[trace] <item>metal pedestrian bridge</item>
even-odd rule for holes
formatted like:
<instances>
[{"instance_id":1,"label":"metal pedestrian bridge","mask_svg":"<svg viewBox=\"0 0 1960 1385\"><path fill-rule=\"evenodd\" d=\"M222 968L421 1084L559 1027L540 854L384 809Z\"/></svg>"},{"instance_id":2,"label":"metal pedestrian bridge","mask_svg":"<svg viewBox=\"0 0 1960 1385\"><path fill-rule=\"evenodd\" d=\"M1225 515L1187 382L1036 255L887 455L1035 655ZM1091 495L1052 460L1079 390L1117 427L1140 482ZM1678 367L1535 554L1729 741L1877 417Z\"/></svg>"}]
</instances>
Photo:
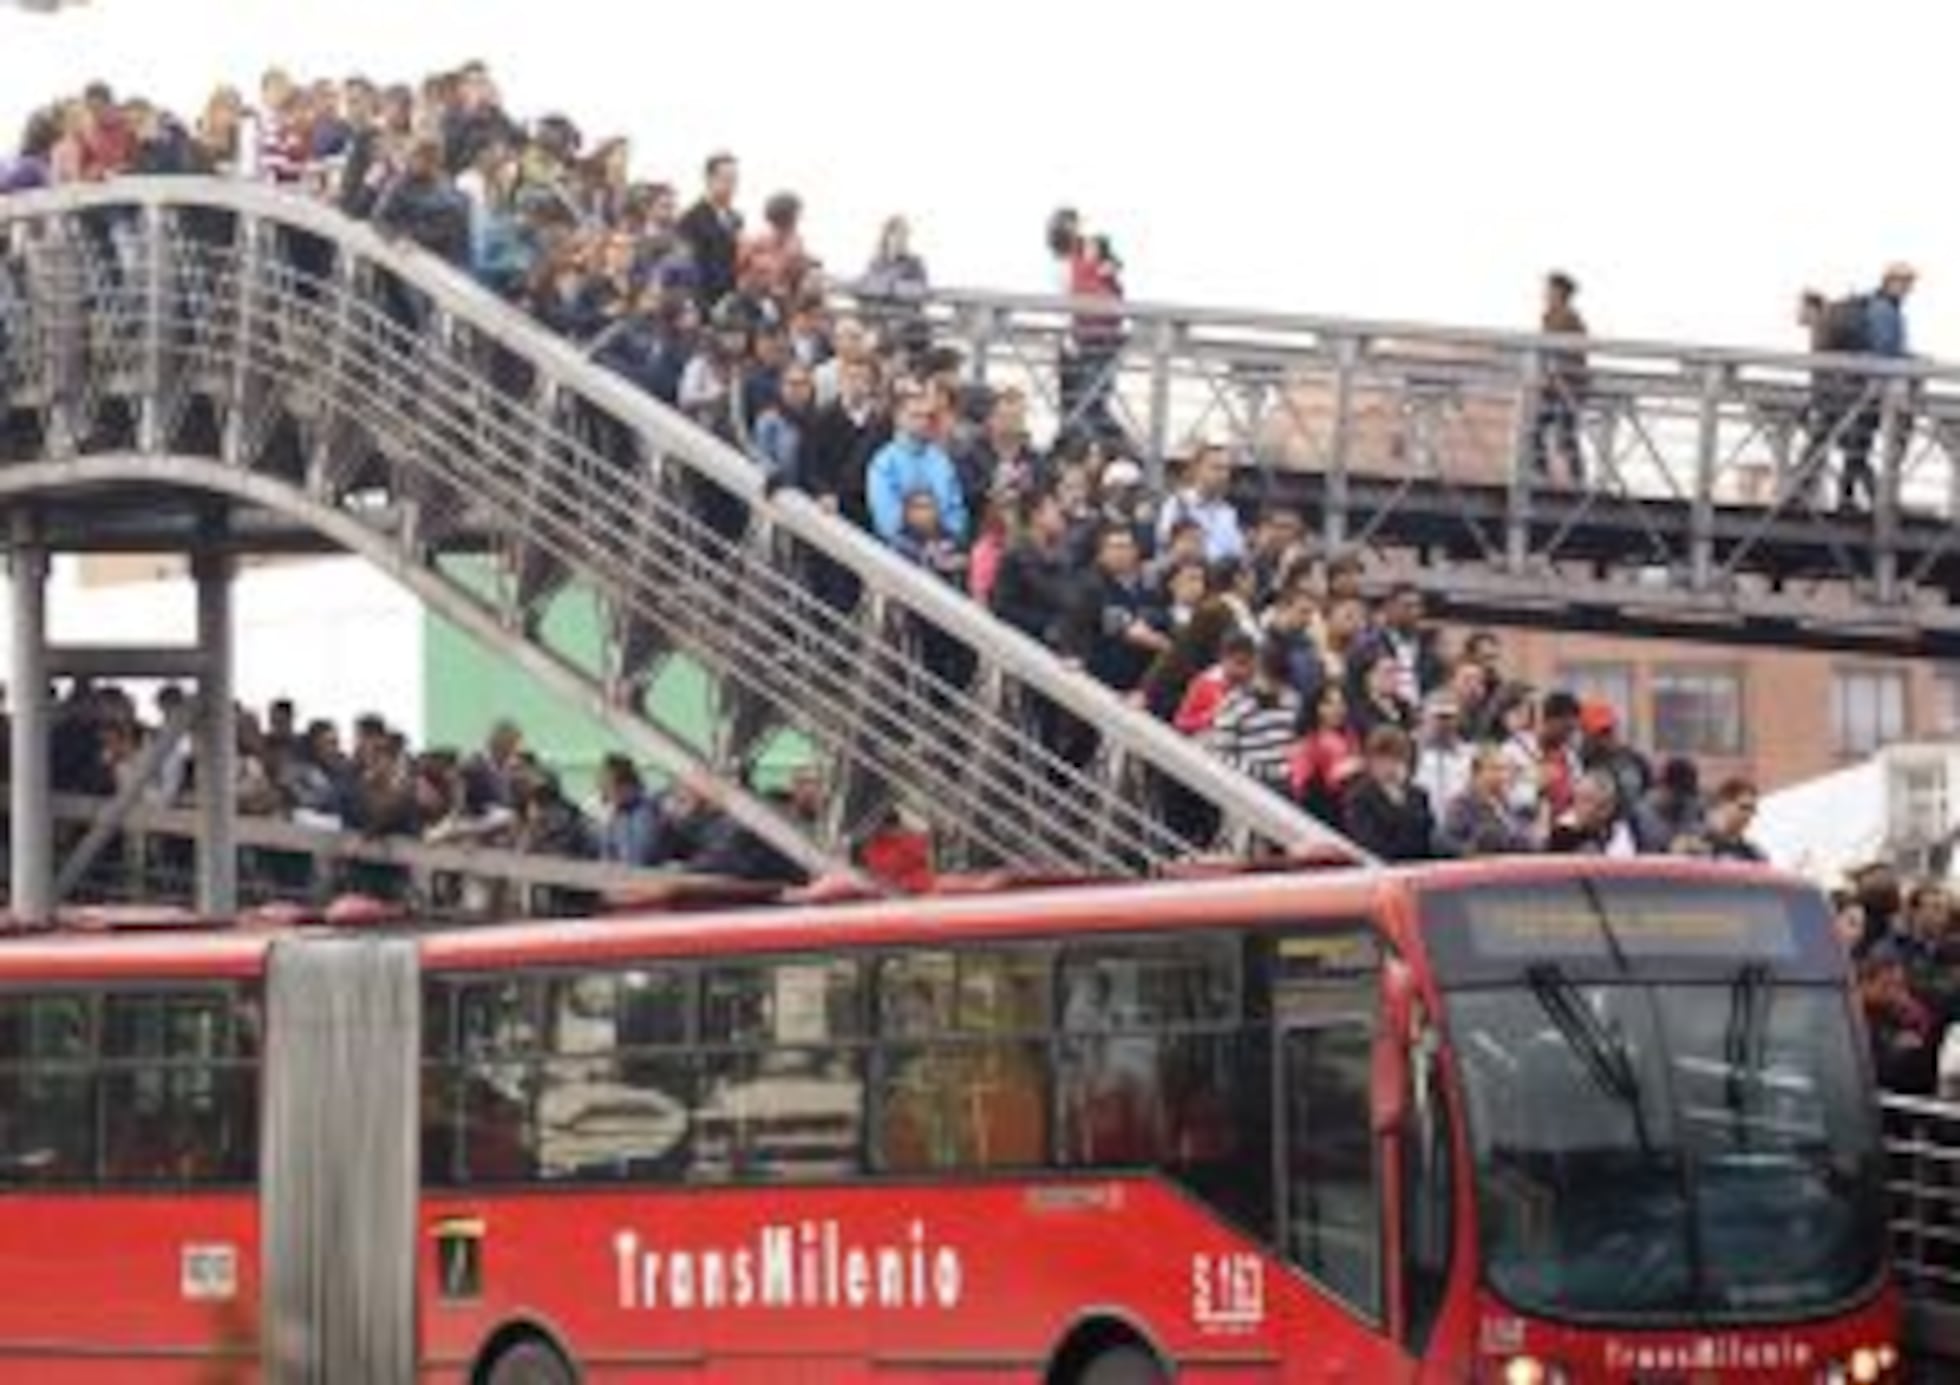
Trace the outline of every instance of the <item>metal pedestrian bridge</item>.
<instances>
[{"instance_id":1,"label":"metal pedestrian bridge","mask_svg":"<svg viewBox=\"0 0 1960 1385\"><path fill-rule=\"evenodd\" d=\"M234 904L229 582L241 555L342 549L380 566L444 618L598 717L641 755L715 780L728 811L778 849L815 870L848 866L853 843L900 811L930 828L943 863L1113 875L1152 873L1203 849L1350 850L1342 840L800 495L766 496L754 465L429 257L310 202L236 182L155 179L0 198L0 496L14 581L12 880L16 915L45 917L57 882L46 780L49 677L139 671L197 680L196 747L203 780L199 904L220 913ZM199 647L140 651L53 647L44 634L48 555L90 550L188 553L199 589ZM816 821L797 816L750 781L757 755L785 731L802 737L829 775L829 806ZM650 691L675 660L705 671L714 689L714 731L707 744L666 722ZM559 639L547 611L566 600L591 602L604 636L596 652ZM1194 843L1171 824L1196 818L1209 829Z\"/></svg>"},{"instance_id":2,"label":"metal pedestrian bridge","mask_svg":"<svg viewBox=\"0 0 1960 1385\"><path fill-rule=\"evenodd\" d=\"M1041 416L1124 435L1153 469L1202 440L1228 445L1239 461L1239 500L1299 507L1329 549L1369 554L1373 571L1408 578L1459 619L1768 645L1954 656L1960 638L1960 370L1940 364L1590 339L1582 370L1570 369L1571 339L1405 324L1126 304L1124 333L1086 356L1071 341L1080 319L1107 321L1108 305L978 293L938 292L906 309L926 319L936 340L958 346L974 379L1023 389ZM1854 515L1837 512L1842 453L1861 436L1875 482ZM1581 476L1557 460L1541 468L1534 438L1549 412L1570 416ZM866 314L892 313L889 303L860 301Z\"/></svg>"}]
</instances>

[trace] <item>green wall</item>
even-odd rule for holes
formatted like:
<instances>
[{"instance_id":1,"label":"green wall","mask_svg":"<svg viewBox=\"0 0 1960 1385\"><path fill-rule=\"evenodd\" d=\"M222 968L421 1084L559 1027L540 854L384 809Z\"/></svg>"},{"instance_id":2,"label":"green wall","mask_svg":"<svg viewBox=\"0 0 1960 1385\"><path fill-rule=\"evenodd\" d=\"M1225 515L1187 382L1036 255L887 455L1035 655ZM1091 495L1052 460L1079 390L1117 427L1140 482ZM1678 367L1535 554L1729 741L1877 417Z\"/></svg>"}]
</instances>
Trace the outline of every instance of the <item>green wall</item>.
<instances>
[{"instance_id":1,"label":"green wall","mask_svg":"<svg viewBox=\"0 0 1960 1385\"><path fill-rule=\"evenodd\" d=\"M598 761L620 745L597 721L552 694L528 674L478 644L452 624L431 614L425 616L423 699L426 745L470 751L480 746L495 722L508 717L524 730L527 743L544 762L558 769L573 795L589 796ZM712 721L709 681L698 667L683 658L670 659L648 700L662 729L693 749L708 746ZM560 655L596 676L600 668L600 611L591 594L575 590L560 594L547 609L541 630L545 642ZM788 734L775 736L762 752L759 778L765 787L772 786L810 757L806 742ZM443 562L445 573L485 593L495 578L490 559L473 558Z\"/></svg>"}]
</instances>

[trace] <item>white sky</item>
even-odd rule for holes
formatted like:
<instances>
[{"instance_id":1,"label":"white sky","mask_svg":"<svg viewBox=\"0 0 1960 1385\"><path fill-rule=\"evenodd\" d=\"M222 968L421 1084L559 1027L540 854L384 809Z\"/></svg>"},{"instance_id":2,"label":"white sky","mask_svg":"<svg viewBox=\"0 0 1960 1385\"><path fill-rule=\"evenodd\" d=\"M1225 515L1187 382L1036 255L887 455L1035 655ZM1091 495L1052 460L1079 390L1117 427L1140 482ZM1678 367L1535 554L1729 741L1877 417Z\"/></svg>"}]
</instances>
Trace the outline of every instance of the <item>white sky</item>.
<instances>
[{"instance_id":1,"label":"white sky","mask_svg":"<svg viewBox=\"0 0 1960 1385\"><path fill-rule=\"evenodd\" d=\"M1535 316L1537 275L1553 263L1578 273L1595 333L1791 346L1794 291L1809 283L1834 293L1873 279L1887 259L1912 258L1923 272L1912 320L1919 350L1960 357L1960 198L1946 162L1954 125L1951 6L1893 1L1676 0L1575 4L1568 0L1231 0L1138 6L1015 0L956 6L874 0L755 0L725 5L606 0L93 0L91 8L50 19L0 9L0 122L11 132L29 107L97 76L189 109L216 78L253 89L261 67L278 61L301 75L411 76L477 56L491 62L517 115L564 109L589 134L630 133L640 171L692 190L701 156L725 145L744 159L746 206L779 186L804 193L813 243L834 268L858 266L884 213L907 211L938 283L1044 289L1041 225L1053 205L1071 201L1117 240L1135 297L1363 316L1525 326Z\"/></svg>"}]
</instances>

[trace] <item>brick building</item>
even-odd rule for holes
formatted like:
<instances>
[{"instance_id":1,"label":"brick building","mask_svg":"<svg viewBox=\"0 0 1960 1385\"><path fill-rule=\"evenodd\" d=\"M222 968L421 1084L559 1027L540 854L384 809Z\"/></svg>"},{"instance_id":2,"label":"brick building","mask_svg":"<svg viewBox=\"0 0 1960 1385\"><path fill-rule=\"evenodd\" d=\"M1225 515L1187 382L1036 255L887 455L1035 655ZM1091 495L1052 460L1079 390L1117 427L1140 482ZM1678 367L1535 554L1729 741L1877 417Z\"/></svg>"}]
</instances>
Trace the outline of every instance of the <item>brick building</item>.
<instances>
[{"instance_id":1,"label":"brick building","mask_svg":"<svg viewBox=\"0 0 1960 1385\"><path fill-rule=\"evenodd\" d=\"M1891 658L1633 637L1498 627L1516 677L1540 688L1565 687L1615 704L1635 743L1661 757L1677 754L1696 757L1710 782L1731 773L1748 774L1768 789L1803 781L1864 758L1886 743L1960 736L1960 667ZM1378 342L1379 371L1356 382L1350 395L1346 434L1350 471L1357 476L1400 477L1414 473L1461 485L1490 486L1504 483L1519 430L1514 393L1482 383L1475 348ZM1257 450L1263 463L1284 468L1320 468L1334 431L1334 390L1326 376L1289 382L1259 432ZM1770 468L1754 458L1723 475L1717 494L1727 504L1760 504L1776 487ZM1612 480L1639 493L1662 478L1643 474L1623 456ZM1375 554L1376 569L1414 561L1412 554ZM1610 445L1592 431L1589 446Z\"/></svg>"}]
</instances>

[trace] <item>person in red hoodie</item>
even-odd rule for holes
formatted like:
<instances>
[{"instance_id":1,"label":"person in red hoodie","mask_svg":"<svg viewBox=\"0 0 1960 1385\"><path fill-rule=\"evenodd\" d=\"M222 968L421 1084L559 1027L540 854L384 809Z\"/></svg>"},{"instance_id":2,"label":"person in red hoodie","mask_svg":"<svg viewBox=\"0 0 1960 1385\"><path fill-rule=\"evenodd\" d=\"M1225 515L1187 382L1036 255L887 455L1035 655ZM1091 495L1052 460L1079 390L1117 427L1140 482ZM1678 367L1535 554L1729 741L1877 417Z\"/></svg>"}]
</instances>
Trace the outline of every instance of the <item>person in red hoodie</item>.
<instances>
[{"instance_id":1,"label":"person in red hoodie","mask_svg":"<svg viewBox=\"0 0 1960 1385\"><path fill-rule=\"evenodd\" d=\"M1251 684L1256 670L1258 645L1251 635L1234 630L1222 639L1218 661L1190 682L1173 716L1173 725L1179 732L1192 737L1203 737L1209 732L1220 708L1233 691Z\"/></svg>"},{"instance_id":2,"label":"person in red hoodie","mask_svg":"<svg viewBox=\"0 0 1960 1385\"><path fill-rule=\"evenodd\" d=\"M1073 300L1109 300L1115 312L1080 312L1074 316L1059 365L1061 432L1081 436L1112 438L1121 434L1108 406L1114 385L1113 365L1125 332L1119 305L1124 296L1123 265L1107 237L1084 234L1078 212L1062 207L1049 218L1047 242L1060 270L1060 288Z\"/></svg>"},{"instance_id":3,"label":"person in red hoodie","mask_svg":"<svg viewBox=\"0 0 1960 1385\"><path fill-rule=\"evenodd\" d=\"M1332 680L1322 683L1313 698L1307 720L1308 731L1294 752L1289 781L1294 798L1308 811L1328 823L1338 822L1342 794L1362 766L1360 742L1351 724L1347 694L1340 683Z\"/></svg>"}]
</instances>

